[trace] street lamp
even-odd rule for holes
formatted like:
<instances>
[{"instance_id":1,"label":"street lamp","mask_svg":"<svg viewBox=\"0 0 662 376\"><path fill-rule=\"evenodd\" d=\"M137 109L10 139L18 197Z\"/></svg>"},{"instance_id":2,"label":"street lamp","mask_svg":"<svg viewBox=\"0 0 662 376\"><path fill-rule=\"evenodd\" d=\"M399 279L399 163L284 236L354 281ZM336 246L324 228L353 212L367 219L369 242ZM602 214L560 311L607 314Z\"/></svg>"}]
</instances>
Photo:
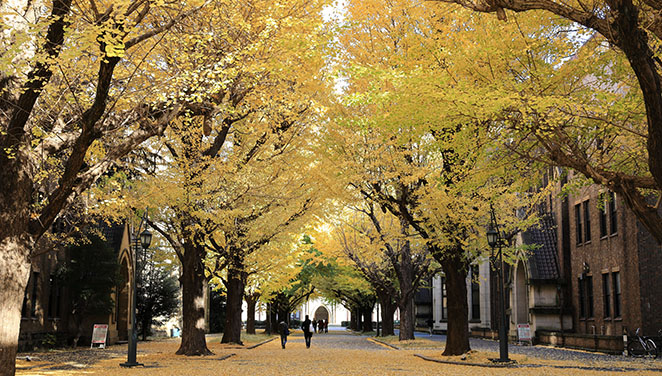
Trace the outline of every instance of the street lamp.
<instances>
[{"instance_id":1,"label":"street lamp","mask_svg":"<svg viewBox=\"0 0 662 376\"><path fill-rule=\"evenodd\" d=\"M503 275L504 269L502 249L502 245L504 245L504 241L499 230L493 206L490 203L490 215L491 213L490 227L487 233L487 241L492 250L491 255L492 266L494 267L495 259L494 251L498 246L499 266L497 273L499 278L500 298L499 300L501 321L499 331L500 354L500 358L491 360L495 362L512 362L508 357L508 342L506 326L507 324L505 308L505 296L504 277Z\"/></svg>"},{"instance_id":2,"label":"street lamp","mask_svg":"<svg viewBox=\"0 0 662 376\"><path fill-rule=\"evenodd\" d=\"M124 367L144 366L136 361L137 343L136 316L137 299L136 282L137 255L138 251L137 247L133 247L133 262L131 288L131 327L129 333L129 338L127 358L127 362L119 364ZM137 232L140 234L140 242L143 252L147 250L151 244L152 236L151 232L146 228L148 219L147 214L147 207L142 219ZM140 231L143 226L145 227L141 233Z\"/></svg>"}]
</instances>

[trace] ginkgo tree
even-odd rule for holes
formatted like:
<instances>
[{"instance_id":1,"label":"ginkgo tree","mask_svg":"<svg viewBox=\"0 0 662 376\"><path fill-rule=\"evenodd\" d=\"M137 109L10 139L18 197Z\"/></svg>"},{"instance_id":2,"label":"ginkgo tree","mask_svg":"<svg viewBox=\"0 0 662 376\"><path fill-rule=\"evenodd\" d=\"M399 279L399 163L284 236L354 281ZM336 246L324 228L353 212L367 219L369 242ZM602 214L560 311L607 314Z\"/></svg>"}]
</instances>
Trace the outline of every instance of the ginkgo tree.
<instances>
[{"instance_id":1,"label":"ginkgo tree","mask_svg":"<svg viewBox=\"0 0 662 376\"><path fill-rule=\"evenodd\" d=\"M311 120L321 112L316 98L323 98L326 85L322 69L326 37L322 27L321 8L324 2L285 2L265 1L249 4L238 2L215 1L210 3L200 17L190 18L184 34L167 46L172 52L159 67L179 73L176 79L184 89L178 94L192 103L172 124L162 142L154 143L152 148L162 153L161 167L154 177L145 178L144 199L162 215L151 223L172 243L182 263L183 303L184 326L179 354L208 354L201 323L205 313L200 302L206 278L204 261L210 248L217 257L222 269L226 269L227 308L224 342L240 342L241 310L245 280L244 260L246 256L258 250L295 221L311 207L310 186L306 185L306 171L311 165L305 146L305 135ZM186 53L173 53L184 48Z\"/></svg>"},{"instance_id":2,"label":"ginkgo tree","mask_svg":"<svg viewBox=\"0 0 662 376\"><path fill-rule=\"evenodd\" d=\"M428 3L370 1L366 2L350 2L347 30L341 36L344 50L343 71L348 83L346 93L336 119L339 127L330 132L329 146L350 188L385 212L391 212L403 226L403 233L417 236L442 267L447 283L449 315L448 334L445 355L461 354L469 350L466 281L469 264L486 252L484 234L488 221L489 203L499 207L509 230L522 229L535 220L535 216L527 216L525 222L515 215L518 208L531 208L536 195L517 195L535 187L537 172L524 164L519 165L520 170L508 169L498 161L496 152L502 147L485 124L491 121L491 117L472 116L461 117L448 110L451 104L462 102L462 96L449 99L450 104L437 92L454 88L452 64L453 50L446 50L456 31L463 31L463 24L471 31L471 18L454 20L450 15L432 11Z\"/></svg>"},{"instance_id":3,"label":"ginkgo tree","mask_svg":"<svg viewBox=\"0 0 662 376\"><path fill-rule=\"evenodd\" d=\"M510 132L503 134L513 151L530 160L570 168L582 174L588 181L603 185L619 195L656 240L662 244L662 218L659 211L662 183L662 164L659 157L662 146L662 103L661 66L659 57L660 29L660 4L656 2L610 1L491 1L439 0L445 3L456 3L474 11L498 14L473 32L471 43L475 49L494 52L489 60L479 58L472 63L483 72L473 83L477 90L473 94L487 100L478 102L470 98L465 104L472 103L478 112L490 112L493 119L500 119ZM505 74L491 78L486 68L494 69ZM512 49L500 48L497 43L508 43ZM483 38L494 32L502 35ZM458 9L443 7L449 13ZM474 54L480 58L488 54Z\"/></svg>"},{"instance_id":4,"label":"ginkgo tree","mask_svg":"<svg viewBox=\"0 0 662 376\"><path fill-rule=\"evenodd\" d=\"M1 47L0 64L0 225L0 299L3 303L0 313L0 375L14 374L22 297L29 276L30 255L35 245L65 207L87 188L116 160L148 138L161 132L180 108L171 102L161 100L155 93L177 91L168 72L150 70L144 62L158 56L160 42L175 34L173 27L205 5L198 0L176 3L136 0L74 2L70 0L36 1L18 0L0 2Z\"/></svg>"}]
</instances>

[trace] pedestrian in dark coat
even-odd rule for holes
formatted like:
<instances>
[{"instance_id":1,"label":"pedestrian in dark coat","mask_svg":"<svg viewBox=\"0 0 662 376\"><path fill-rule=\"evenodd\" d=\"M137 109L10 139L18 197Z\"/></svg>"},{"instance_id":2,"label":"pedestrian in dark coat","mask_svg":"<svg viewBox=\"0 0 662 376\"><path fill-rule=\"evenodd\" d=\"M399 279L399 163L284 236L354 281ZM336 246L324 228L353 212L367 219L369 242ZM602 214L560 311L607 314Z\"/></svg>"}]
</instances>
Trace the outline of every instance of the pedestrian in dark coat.
<instances>
[{"instance_id":1,"label":"pedestrian in dark coat","mask_svg":"<svg viewBox=\"0 0 662 376\"><path fill-rule=\"evenodd\" d=\"M325 333L328 333L328 326L329 324L328 319L325 319L324 322L324 329Z\"/></svg>"},{"instance_id":2,"label":"pedestrian in dark coat","mask_svg":"<svg viewBox=\"0 0 662 376\"><path fill-rule=\"evenodd\" d=\"M316 334L317 333L318 327L318 325L321 325L321 319L319 322L314 319L312 321L313 330Z\"/></svg>"},{"instance_id":3,"label":"pedestrian in dark coat","mask_svg":"<svg viewBox=\"0 0 662 376\"><path fill-rule=\"evenodd\" d=\"M285 346L287 341L287 337L290 333L288 325L285 321L281 321L279 324L279 333L280 335L282 348L285 349Z\"/></svg>"},{"instance_id":4,"label":"pedestrian in dark coat","mask_svg":"<svg viewBox=\"0 0 662 376\"><path fill-rule=\"evenodd\" d=\"M310 348L311 340L313 333L313 328L311 320L310 320L308 315L306 315L301 327L304 333L305 342L307 348Z\"/></svg>"}]
</instances>

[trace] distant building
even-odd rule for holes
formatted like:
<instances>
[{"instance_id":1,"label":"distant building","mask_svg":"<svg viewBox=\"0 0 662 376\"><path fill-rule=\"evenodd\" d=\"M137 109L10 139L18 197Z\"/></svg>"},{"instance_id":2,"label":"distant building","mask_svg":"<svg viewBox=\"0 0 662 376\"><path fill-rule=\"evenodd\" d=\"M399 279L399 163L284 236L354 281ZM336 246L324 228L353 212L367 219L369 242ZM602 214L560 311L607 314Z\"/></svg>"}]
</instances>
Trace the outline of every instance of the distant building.
<instances>
[{"instance_id":1,"label":"distant building","mask_svg":"<svg viewBox=\"0 0 662 376\"><path fill-rule=\"evenodd\" d=\"M485 260L478 260L472 264L466 278L469 327L468 330L474 329L489 329L492 323L490 293L491 284L489 263ZM428 288L422 288L430 292L432 317L433 321L433 331L444 333L447 331L448 315L447 297L445 279L443 273L432 278L432 289ZM425 300L420 299L426 295L420 292L417 293L416 308L416 323L417 327L424 328L428 327L427 321L430 317L430 312Z\"/></svg>"}]
</instances>

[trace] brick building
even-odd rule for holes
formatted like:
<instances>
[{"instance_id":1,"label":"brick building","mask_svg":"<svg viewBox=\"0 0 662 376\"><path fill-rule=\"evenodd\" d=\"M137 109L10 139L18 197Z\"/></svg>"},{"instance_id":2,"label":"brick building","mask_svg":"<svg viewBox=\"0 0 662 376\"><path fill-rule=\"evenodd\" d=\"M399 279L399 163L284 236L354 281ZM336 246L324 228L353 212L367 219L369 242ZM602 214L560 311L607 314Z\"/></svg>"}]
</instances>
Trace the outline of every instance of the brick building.
<instances>
[{"instance_id":1,"label":"brick building","mask_svg":"<svg viewBox=\"0 0 662 376\"><path fill-rule=\"evenodd\" d=\"M645 335L655 335L662 327L662 290L656 287L662 282L662 249L617 195L596 184L576 190L563 198L550 195L542 210L546 213L539 227L520 234L519 243L537 246L533 250L521 255L509 281L511 309L507 313L510 317L510 335L516 337L516 323L530 323L538 342L586 349L619 353L623 351L623 334L632 334L639 327Z\"/></svg>"},{"instance_id":2,"label":"brick building","mask_svg":"<svg viewBox=\"0 0 662 376\"><path fill-rule=\"evenodd\" d=\"M641 326L643 333L652 335L662 328L662 291L656 287L662 282L662 248L655 241L618 196L595 185L584 188L568 197L570 251L571 279L571 297L575 307L573 319L577 333L620 336L625 332L632 332Z\"/></svg>"}]
</instances>

